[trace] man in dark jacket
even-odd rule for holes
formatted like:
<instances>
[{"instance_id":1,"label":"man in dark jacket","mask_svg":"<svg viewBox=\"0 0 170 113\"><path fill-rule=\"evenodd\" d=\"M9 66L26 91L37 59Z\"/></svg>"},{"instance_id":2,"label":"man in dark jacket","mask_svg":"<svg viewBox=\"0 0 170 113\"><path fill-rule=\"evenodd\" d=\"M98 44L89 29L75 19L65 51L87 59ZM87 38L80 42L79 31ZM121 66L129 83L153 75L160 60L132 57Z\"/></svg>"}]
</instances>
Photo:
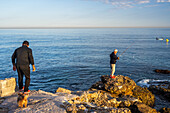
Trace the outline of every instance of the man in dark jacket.
<instances>
[{"instance_id":1,"label":"man in dark jacket","mask_svg":"<svg viewBox=\"0 0 170 113\"><path fill-rule=\"evenodd\" d=\"M119 56L118 58L116 55L118 51L116 48L110 55L110 61L111 73L110 77L113 78L115 78L114 72L115 73L116 60L119 60Z\"/></svg>"},{"instance_id":2,"label":"man in dark jacket","mask_svg":"<svg viewBox=\"0 0 170 113\"><path fill-rule=\"evenodd\" d=\"M34 61L32 53L32 49L28 48L29 47L29 43L28 41L24 41L21 47L17 48L14 52L12 56L13 71L14 70L15 72L17 68L18 76L19 91L25 90L24 91L24 93L30 92L30 90L28 88L30 84L30 67L29 65L31 64L34 72L35 70ZM25 75L25 87L23 87L23 75ZM15 61L16 58L16 63Z\"/></svg>"}]
</instances>

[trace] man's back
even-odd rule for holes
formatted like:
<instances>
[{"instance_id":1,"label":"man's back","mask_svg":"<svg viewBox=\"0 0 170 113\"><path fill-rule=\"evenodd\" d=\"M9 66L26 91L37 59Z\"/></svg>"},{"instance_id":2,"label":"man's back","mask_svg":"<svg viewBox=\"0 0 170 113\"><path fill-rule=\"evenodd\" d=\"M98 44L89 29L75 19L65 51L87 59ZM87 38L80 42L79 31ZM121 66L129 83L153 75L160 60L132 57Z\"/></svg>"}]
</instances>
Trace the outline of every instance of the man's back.
<instances>
[{"instance_id":1,"label":"man's back","mask_svg":"<svg viewBox=\"0 0 170 113\"><path fill-rule=\"evenodd\" d=\"M34 62L32 54L32 50L26 46L22 45L24 46L17 48L12 56L12 62L15 62L15 57L17 59L16 64L17 65L27 65L32 64L33 66Z\"/></svg>"}]
</instances>

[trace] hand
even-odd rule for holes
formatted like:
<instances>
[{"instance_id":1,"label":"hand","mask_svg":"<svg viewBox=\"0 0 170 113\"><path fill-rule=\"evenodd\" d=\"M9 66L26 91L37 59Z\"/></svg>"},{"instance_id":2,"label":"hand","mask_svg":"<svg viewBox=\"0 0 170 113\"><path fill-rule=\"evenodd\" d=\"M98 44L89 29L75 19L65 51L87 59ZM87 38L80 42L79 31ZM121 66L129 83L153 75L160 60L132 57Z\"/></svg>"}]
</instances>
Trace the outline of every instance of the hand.
<instances>
[{"instance_id":1,"label":"hand","mask_svg":"<svg viewBox=\"0 0 170 113\"><path fill-rule=\"evenodd\" d=\"M36 69L34 65L32 65L32 66L33 71L32 69L33 73Z\"/></svg>"},{"instance_id":2,"label":"hand","mask_svg":"<svg viewBox=\"0 0 170 113\"><path fill-rule=\"evenodd\" d=\"M13 71L16 71L16 67L17 66L13 65Z\"/></svg>"}]
</instances>

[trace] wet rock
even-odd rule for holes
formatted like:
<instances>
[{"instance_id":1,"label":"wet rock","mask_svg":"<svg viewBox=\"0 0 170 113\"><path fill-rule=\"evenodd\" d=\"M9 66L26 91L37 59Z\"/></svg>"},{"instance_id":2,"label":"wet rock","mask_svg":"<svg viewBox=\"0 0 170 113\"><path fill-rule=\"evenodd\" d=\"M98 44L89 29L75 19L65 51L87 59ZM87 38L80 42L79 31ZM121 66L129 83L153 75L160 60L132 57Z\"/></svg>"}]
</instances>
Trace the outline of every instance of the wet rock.
<instances>
[{"instance_id":1,"label":"wet rock","mask_svg":"<svg viewBox=\"0 0 170 113\"><path fill-rule=\"evenodd\" d=\"M138 102L135 103L128 108L130 108L132 113L157 113L156 109L154 109L150 107L145 104Z\"/></svg>"},{"instance_id":2,"label":"wet rock","mask_svg":"<svg viewBox=\"0 0 170 113\"><path fill-rule=\"evenodd\" d=\"M170 84L163 84L161 85L151 85L149 88L150 92L151 90L152 92L153 93L160 96L161 98L165 98L166 100L170 101Z\"/></svg>"},{"instance_id":3,"label":"wet rock","mask_svg":"<svg viewBox=\"0 0 170 113\"><path fill-rule=\"evenodd\" d=\"M102 81L99 81L97 82L91 86L90 90L97 89L101 90L105 90L104 85Z\"/></svg>"},{"instance_id":4,"label":"wet rock","mask_svg":"<svg viewBox=\"0 0 170 113\"><path fill-rule=\"evenodd\" d=\"M143 88L139 86L136 86L134 90L133 91L133 96L137 98L143 102L141 103L143 103L149 106L153 107L155 102L155 97L147 88Z\"/></svg>"},{"instance_id":5,"label":"wet rock","mask_svg":"<svg viewBox=\"0 0 170 113\"><path fill-rule=\"evenodd\" d=\"M117 75L115 79L111 78L108 76L102 76L101 79L104 85L103 86L105 90L113 94L117 95L117 96L121 94L122 95L131 95L133 94L132 91L136 86L136 84L133 80L128 77L121 75Z\"/></svg>"},{"instance_id":6,"label":"wet rock","mask_svg":"<svg viewBox=\"0 0 170 113\"><path fill-rule=\"evenodd\" d=\"M162 108L158 111L161 113L170 113L170 108Z\"/></svg>"},{"instance_id":7,"label":"wet rock","mask_svg":"<svg viewBox=\"0 0 170 113\"><path fill-rule=\"evenodd\" d=\"M154 71L158 73L169 74L170 74L170 70L165 70L155 69Z\"/></svg>"}]
</instances>

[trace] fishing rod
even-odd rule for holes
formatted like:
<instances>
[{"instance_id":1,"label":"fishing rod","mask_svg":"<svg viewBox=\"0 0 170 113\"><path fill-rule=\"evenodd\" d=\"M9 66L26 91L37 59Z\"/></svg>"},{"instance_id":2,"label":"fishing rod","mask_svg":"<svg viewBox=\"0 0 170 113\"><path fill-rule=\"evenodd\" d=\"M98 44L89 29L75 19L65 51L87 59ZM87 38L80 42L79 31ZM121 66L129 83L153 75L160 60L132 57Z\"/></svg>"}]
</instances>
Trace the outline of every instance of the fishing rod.
<instances>
[{"instance_id":1,"label":"fishing rod","mask_svg":"<svg viewBox=\"0 0 170 113\"><path fill-rule=\"evenodd\" d=\"M119 54L119 57L124 53L131 47L132 47L132 45L136 44L134 43L132 44L124 51L123 52L120 56Z\"/></svg>"}]
</instances>

